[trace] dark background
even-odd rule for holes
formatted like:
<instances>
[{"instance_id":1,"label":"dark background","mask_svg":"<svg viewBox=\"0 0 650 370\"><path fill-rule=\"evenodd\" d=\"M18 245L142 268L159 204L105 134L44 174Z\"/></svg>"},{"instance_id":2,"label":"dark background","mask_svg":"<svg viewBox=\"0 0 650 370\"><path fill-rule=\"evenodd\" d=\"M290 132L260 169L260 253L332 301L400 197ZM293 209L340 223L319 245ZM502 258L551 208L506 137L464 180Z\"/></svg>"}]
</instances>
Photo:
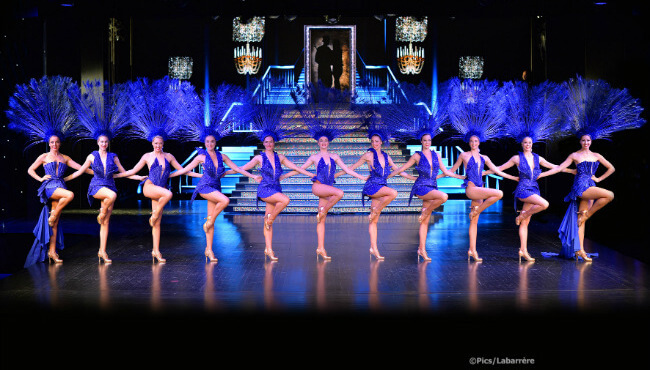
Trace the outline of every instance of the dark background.
<instances>
[{"instance_id":1,"label":"dark background","mask_svg":"<svg viewBox=\"0 0 650 370\"><path fill-rule=\"evenodd\" d=\"M257 79L269 65L302 64L303 25L327 25L324 15L340 16L338 24L357 26L357 50L367 64L389 65L401 81L432 84L431 52L435 49L437 57L437 78L440 83L458 75L458 57L466 55L482 55L485 59L484 78L504 81L521 79L522 70L531 70L533 84L547 80L561 82L578 75L591 79L604 79L616 88L626 88L645 105L650 101L648 67L650 63L648 32L648 13L642 10L640 1L608 1L606 5L596 5L591 1L536 1L492 0L457 1L435 4L423 2L333 1L323 4L251 0L213 1L174 0L146 1L26 1L11 0L2 2L0 29L0 108L4 111L16 85L44 75L65 75L77 81L95 73L112 82L122 82L141 77L157 79L167 75L167 59L171 56L192 56L195 64L190 82L199 88L204 87L206 59L209 66L209 85L214 87L223 82L246 85L247 77L237 74L232 59L232 16L266 15L265 37L259 45L263 48L263 65ZM587 237L649 262L642 230L648 225L648 166L643 140L648 134L648 125L640 129L615 134L612 141L595 140L591 150L603 154L616 168L616 172L600 185L615 192L617 198L589 222ZM40 208L35 192L39 185L26 174L26 169L39 154L47 150L45 143L24 151L25 138L7 129L6 115L0 116L0 219L35 216ZM394 39L395 15L429 16L429 34L423 43L428 59L422 74L414 76L399 75L394 57L397 44ZM543 213L536 219L543 223L552 215L562 215L566 209L563 199L570 189L572 177L564 173L542 181L543 193L551 203L546 217ZM579 147L578 138L567 138L551 145L535 144L535 151L554 163L559 163ZM125 144L115 140L110 149L118 153L123 166L129 169L152 146L144 141ZM495 164L501 164L520 149L518 143L504 141L481 144L482 152L490 156ZM96 146L93 141L75 143L65 141L61 151L80 163ZM110 64L108 24L111 16L118 21L120 39L115 46L116 63ZM139 198L132 182L120 181L118 187L121 205L125 206ZM164 148L182 162L192 150L194 145L169 141ZM77 195L85 194L89 178L81 177L69 185ZM514 184L504 182L504 206L510 207ZM85 196L77 196L69 207L88 208ZM220 144L237 144L236 138Z\"/></svg>"}]
</instances>

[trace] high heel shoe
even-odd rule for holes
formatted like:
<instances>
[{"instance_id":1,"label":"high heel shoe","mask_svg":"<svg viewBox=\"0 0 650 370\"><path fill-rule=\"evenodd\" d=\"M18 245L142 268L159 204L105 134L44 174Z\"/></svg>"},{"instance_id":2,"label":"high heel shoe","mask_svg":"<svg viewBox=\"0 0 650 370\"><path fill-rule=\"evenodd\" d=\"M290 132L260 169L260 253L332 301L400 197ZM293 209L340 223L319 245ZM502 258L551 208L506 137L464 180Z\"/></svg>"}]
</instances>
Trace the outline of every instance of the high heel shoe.
<instances>
[{"instance_id":1,"label":"high heel shoe","mask_svg":"<svg viewBox=\"0 0 650 370\"><path fill-rule=\"evenodd\" d=\"M99 213L97 217L97 221L99 225L102 225L106 215L106 213L101 211L103 211L103 207L102 209L101 207Z\"/></svg>"},{"instance_id":2,"label":"high heel shoe","mask_svg":"<svg viewBox=\"0 0 650 370\"><path fill-rule=\"evenodd\" d=\"M427 209L425 208L423 208L419 217L418 218L418 223L422 223L426 217L426 213Z\"/></svg>"},{"instance_id":3,"label":"high heel shoe","mask_svg":"<svg viewBox=\"0 0 650 370\"><path fill-rule=\"evenodd\" d=\"M587 216L588 210L585 210L577 212L578 214L578 220L577 218L578 227L582 226L587 219L588 219L588 214Z\"/></svg>"},{"instance_id":4,"label":"high heel shoe","mask_svg":"<svg viewBox=\"0 0 650 370\"><path fill-rule=\"evenodd\" d=\"M53 227L56 222L57 218L57 215L53 212L55 211L51 211L50 214L50 216L48 218L48 225L51 227Z\"/></svg>"},{"instance_id":5,"label":"high heel shoe","mask_svg":"<svg viewBox=\"0 0 650 370\"><path fill-rule=\"evenodd\" d=\"M317 261L319 256L320 256L326 261L332 260L331 259L331 257L326 255L326 253L324 249L322 250L317 249L316 251L317 257Z\"/></svg>"},{"instance_id":6,"label":"high heel shoe","mask_svg":"<svg viewBox=\"0 0 650 370\"><path fill-rule=\"evenodd\" d=\"M518 211L519 213L515 220L516 225L518 226L522 223L520 222L525 219L526 215L525 216L526 211L524 210L520 210L522 211Z\"/></svg>"},{"instance_id":7,"label":"high heel shoe","mask_svg":"<svg viewBox=\"0 0 650 370\"><path fill-rule=\"evenodd\" d=\"M98 263L101 263L102 258L103 259L105 264L109 264L112 263L112 260L108 258L107 254L104 250L103 254L102 252L98 252L97 257L98 255Z\"/></svg>"},{"instance_id":8,"label":"high heel shoe","mask_svg":"<svg viewBox=\"0 0 650 370\"><path fill-rule=\"evenodd\" d=\"M206 258L206 263L207 263L209 259L209 262L218 262L218 259L214 257L214 254L211 250L210 252L206 251L205 250L204 254Z\"/></svg>"},{"instance_id":9,"label":"high heel shoe","mask_svg":"<svg viewBox=\"0 0 650 370\"><path fill-rule=\"evenodd\" d=\"M154 252L153 249L151 253L152 257L152 263L155 263L156 258L157 259L159 263L165 263L166 261L166 259L162 258L162 256L160 252Z\"/></svg>"},{"instance_id":10,"label":"high heel shoe","mask_svg":"<svg viewBox=\"0 0 650 370\"><path fill-rule=\"evenodd\" d=\"M206 234L210 228L214 226L214 222L211 222L212 219L211 216L207 216L209 217L206 217L206 221L203 225L203 229Z\"/></svg>"},{"instance_id":11,"label":"high heel shoe","mask_svg":"<svg viewBox=\"0 0 650 370\"><path fill-rule=\"evenodd\" d=\"M482 262L483 260L482 258L478 258L478 256L477 252L473 252L468 250L467 254L468 256L468 262L470 262L470 257L472 257L473 258L475 262Z\"/></svg>"},{"instance_id":12,"label":"high heel shoe","mask_svg":"<svg viewBox=\"0 0 650 370\"><path fill-rule=\"evenodd\" d=\"M378 213L376 211L375 207L370 207L370 213L368 217L369 222L372 222L375 217L376 217Z\"/></svg>"},{"instance_id":13,"label":"high heel shoe","mask_svg":"<svg viewBox=\"0 0 650 370\"><path fill-rule=\"evenodd\" d=\"M154 227L154 225L157 220L159 216L159 212L158 210L154 210L151 212L151 216L149 220L150 227Z\"/></svg>"},{"instance_id":14,"label":"high heel shoe","mask_svg":"<svg viewBox=\"0 0 650 370\"><path fill-rule=\"evenodd\" d=\"M518 251L519 257L519 263L521 263L521 258L524 257L524 259L528 262L534 262L535 260L535 258L532 258L526 251L525 253L520 250Z\"/></svg>"},{"instance_id":15,"label":"high heel shoe","mask_svg":"<svg viewBox=\"0 0 650 370\"><path fill-rule=\"evenodd\" d=\"M270 218L271 214L267 214L264 218L264 226L266 230L270 230L271 226L272 226L273 220Z\"/></svg>"},{"instance_id":16,"label":"high heel shoe","mask_svg":"<svg viewBox=\"0 0 650 370\"><path fill-rule=\"evenodd\" d=\"M373 253L373 249L371 249L369 250L370 254L370 255L371 260L373 256L379 261L384 260L384 257L380 255L378 251L374 252Z\"/></svg>"},{"instance_id":17,"label":"high heel shoe","mask_svg":"<svg viewBox=\"0 0 650 370\"><path fill-rule=\"evenodd\" d=\"M585 251L584 250L580 250L575 252L575 258L577 262L578 260L578 258L582 258L585 262L592 262L592 258L588 257Z\"/></svg>"},{"instance_id":18,"label":"high heel shoe","mask_svg":"<svg viewBox=\"0 0 650 370\"><path fill-rule=\"evenodd\" d=\"M274 256L273 252L271 250L270 252L266 250L264 251L265 257L265 261L267 257L272 261L278 261L278 258Z\"/></svg>"},{"instance_id":19,"label":"high heel shoe","mask_svg":"<svg viewBox=\"0 0 650 370\"><path fill-rule=\"evenodd\" d=\"M321 220L323 216L322 212L324 208L325 207L320 207L318 212L317 213L316 217L317 221L317 223L320 223L320 219Z\"/></svg>"},{"instance_id":20,"label":"high heel shoe","mask_svg":"<svg viewBox=\"0 0 650 370\"><path fill-rule=\"evenodd\" d=\"M56 253L57 252L49 252L49 250L47 254L48 258L48 262L51 263L53 260L55 264L61 263L63 262Z\"/></svg>"},{"instance_id":21,"label":"high heel shoe","mask_svg":"<svg viewBox=\"0 0 650 370\"><path fill-rule=\"evenodd\" d=\"M418 263L420 259L421 256L424 261L429 261L433 260L426 254L426 251L421 251L419 248L417 252L418 258Z\"/></svg>"},{"instance_id":22,"label":"high heel shoe","mask_svg":"<svg viewBox=\"0 0 650 370\"><path fill-rule=\"evenodd\" d=\"M470 211L471 210L469 214L470 221L477 216L479 212L478 213L479 206L472 206L474 207L470 207Z\"/></svg>"}]
</instances>

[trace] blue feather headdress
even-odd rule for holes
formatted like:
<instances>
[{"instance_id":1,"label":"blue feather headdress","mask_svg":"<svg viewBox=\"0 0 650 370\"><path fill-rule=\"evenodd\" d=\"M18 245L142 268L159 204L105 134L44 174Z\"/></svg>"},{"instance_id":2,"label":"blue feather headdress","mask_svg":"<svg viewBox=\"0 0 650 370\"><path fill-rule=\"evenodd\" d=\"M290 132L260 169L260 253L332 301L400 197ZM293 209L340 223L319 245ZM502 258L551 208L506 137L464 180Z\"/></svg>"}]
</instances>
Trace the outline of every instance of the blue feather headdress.
<instances>
[{"instance_id":1,"label":"blue feather headdress","mask_svg":"<svg viewBox=\"0 0 650 370\"><path fill-rule=\"evenodd\" d=\"M26 136L30 142L25 149L41 142L48 142L51 136L57 136L60 140L64 140L66 136L76 133L75 118L74 111L67 94L67 89L74 85L71 78L59 76L48 77L44 76L40 80L32 79L25 85L16 85L16 91L9 99L9 108L6 112L10 129L20 132Z\"/></svg>"},{"instance_id":2,"label":"blue feather headdress","mask_svg":"<svg viewBox=\"0 0 650 370\"><path fill-rule=\"evenodd\" d=\"M179 111L183 105L188 104L188 98L195 89L189 82L174 80L166 76L162 79L151 82L145 78L129 83L130 111L132 129L129 133L129 138L139 138L151 141L158 135L164 140L180 138L181 134L180 130L183 126L182 116Z\"/></svg>"},{"instance_id":3,"label":"blue feather headdress","mask_svg":"<svg viewBox=\"0 0 650 370\"><path fill-rule=\"evenodd\" d=\"M252 126L254 130L254 134L262 143L266 137L272 137L276 143L286 137L293 136L294 132L287 125L282 122L285 110L281 105L275 104L260 104L251 106L254 113L252 117Z\"/></svg>"},{"instance_id":4,"label":"blue feather headdress","mask_svg":"<svg viewBox=\"0 0 650 370\"><path fill-rule=\"evenodd\" d=\"M507 125L505 125L505 135L511 137L520 142L526 137L530 137L533 142L542 142L553 139L559 133L562 116L562 107L564 99L564 91L558 84L547 81L532 87L522 81L517 82L506 82L502 88L502 92L505 99L505 106L507 110Z\"/></svg>"},{"instance_id":5,"label":"blue feather headdress","mask_svg":"<svg viewBox=\"0 0 650 370\"><path fill-rule=\"evenodd\" d=\"M564 83L568 96L565 108L566 121L564 129L573 133L580 138L585 135L589 135L592 140L601 139L608 139L613 132L640 127L647 121L639 116L643 110L639 100L632 98L627 89L614 89L607 82L600 80L586 80L579 76Z\"/></svg>"},{"instance_id":6,"label":"blue feather headdress","mask_svg":"<svg viewBox=\"0 0 650 370\"><path fill-rule=\"evenodd\" d=\"M454 137L467 142L473 136L477 136L481 142L496 139L503 135L503 125L505 117L505 111L499 91L499 83L495 81L466 79L462 81L456 77L448 81L450 95L448 108L451 127L458 133Z\"/></svg>"},{"instance_id":7,"label":"blue feather headdress","mask_svg":"<svg viewBox=\"0 0 650 370\"><path fill-rule=\"evenodd\" d=\"M423 136L428 134L432 138L440 133L442 125L447 121L448 117L447 107L448 105L448 97L446 85L441 86L440 94L438 94L432 112L428 108L428 104L431 100L431 89L423 83L417 86L403 82L400 87L406 98L405 102L381 105L379 109L383 121L389 126L395 128L395 135L403 139L415 139L420 140Z\"/></svg>"},{"instance_id":8,"label":"blue feather headdress","mask_svg":"<svg viewBox=\"0 0 650 370\"><path fill-rule=\"evenodd\" d=\"M126 85L117 84L110 86L107 81L103 84L99 81L87 81L84 83L85 93L76 85L71 86L67 91L70 98L71 103L74 108L80 128L79 139L93 139L97 140L100 136L106 136L110 140L125 133L128 127L130 117L128 108L129 104L129 97Z\"/></svg>"},{"instance_id":9,"label":"blue feather headdress","mask_svg":"<svg viewBox=\"0 0 650 370\"><path fill-rule=\"evenodd\" d=\"M209 91L208 101L206 107L206 95L201 96L194 91L188 91L184 99L177 99L176 102L182 104L174 111L177 111L185 125L184 130L182 132L183 139L194 141L203 142L207 136L213 136L217 141L226 136L231 135L235 124L240 122L247 109L242 109L242 101L244 97L244 89L233 85L222 84L215 90ZM206 125L206 117L208 120Z\"/></svg>"},{"instance_id":10,"label":"blue feather headdress","mask_svg":"<svg viewBox=\"0 0 650 370\"><path fill-rule=\"evenodd\" d=\"M348 127L358 121L358 116L351 108L351 93L329 88L320 85L318 86L309 86L304 89L300 89L290 92L304 123L304 129L314 140L318 140L324 136L330 141L354 130L356 127L352 128Z\"/></svg>"},{"instance_id":11,"label":"blue feather headdress","mask_svg":"<svg viewBox=\"0 0 650 370\"><path fill-rule=\"evenodd\" d=\"M372 111L367 111L366 115L363 119L363 126L367 128L367 136L370 140L374 136L378 136L381 140L384 145L390 145L390 141L393 137L395 133L399 128L398 127L390 126L384 122L376 112Z\"/></svg>"}]
</instances>

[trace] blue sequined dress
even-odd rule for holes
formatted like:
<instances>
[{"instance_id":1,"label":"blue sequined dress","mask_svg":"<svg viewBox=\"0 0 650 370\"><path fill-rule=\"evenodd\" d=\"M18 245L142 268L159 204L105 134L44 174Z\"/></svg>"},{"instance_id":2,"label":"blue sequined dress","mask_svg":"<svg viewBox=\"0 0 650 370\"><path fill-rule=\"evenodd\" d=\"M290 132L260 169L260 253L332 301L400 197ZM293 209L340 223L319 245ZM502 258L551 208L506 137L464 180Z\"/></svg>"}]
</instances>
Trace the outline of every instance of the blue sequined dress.
<instances>
[{"instance_id":1,"label":"blue sequined dress","mask_svg":"<svg viewBox=\"0 0 650 370\"><path fill-rule=\"evenodd\" d=\"M262 198L266 198L274 194L282 191L279 179L283 172L278 154L274 152L275 171L265 152L261 152L262 161L262 165L260 169L260 174L263 180L259 183L257 191L257 204Z\"/></svg>"},{"instance_id":2,"label":"blue sequined dress","mask_svg":"<svg viewBox=\"0 0 650 370\"><path fill-rule=\"evenodd\" d=\"M92 205L94 195L103 187L105 187L117 193L117 189L112 175L119 172L118 166L114 163L115 154L108 152L106 159L106 171L104 171L104 166L98 151L94 151L92 154L94 158L91 168L94 173L94 175L89 185L87 196L90 205Z\"/></svg>"},{"instance_id":3,"label":"blue sequined dress","mask_svg":"<svg viewBox=\"0 0 650 370\"><path fill-rule=\"evenodd\" d=\"M536 179L542 173L539 163L539 156L533 152L534 168L531 169L529 164L523 153L519 151L519 163L518 167L519 173L519 182L513 194L514 194L515 209L517 209L516 204L517 198L524 199L534 194L540 195L539 187Z\"/></svg>"},{"instance_id":4,"label":"blue sequined dress","mask_svg":"<svg viewBox=\"0 0 650 370\"><path fill-rule=\"evenodd\" d=\"M365 197L370 198L370 195L373 195L383 187L387 185L387 178L391 171L388 160L388 156L385 152L381 151L384 157L385 168L380 164L377 152L372 147L367 150L373 152L373 165L370 169L370 173L362 191L362 204L365 208Z\"/></svg>"},{"instance_id":5,"label":"blue sequined dress","mask_svg":"<svg viewBox=\"0 0 650 370\"><path fill-rule=\"evenodd\" d=\"M468 185L468 182L472 182L475 186L479 187L483 187L484 183L482 177L483 179L482 173L484 169L485 160L481 155L480 159L480 167L476 162L473 155L470 159L469 159L465 169L466 177L461 187L465 189Z\"/></svg>"},{"instance_id":6,"label":"blue sequined dress","mask_svg":"<svg viewBox=\"0 0 650 370\"><path fill-rule=\"evenodd\" d=\"M328 185L332 186L335 182L335 177L334 177L336 170L336 164L334 160L330 157L330 165L328 166L322 156L317 165L317 169L316 176L311 179L312 182L318 181L322 184Z\"/></svg>"},{"instance_id":7,"label":"blue sequined dress","mask_svg":"<svg viewBox=\"0 0 650 370\"><path fill-rule=\"evenodd\" d=\"M159 164L157 156L149 169L149 176L142 180L139 185L144 186L147 180L150 180L152 184L165 188L169 187L168 186L168 182L171 169L168 161L165 157L164 164L165 164L164 168Z\"/></svg>"},{"instance_id":8,"label":"blue sequined dress","mask_svg":"<svg viewBox=\"0 0 650 370\"><path fill-rule=\"evenodd\" d=\"M221 192L221 182L220 180L224 172L226 171L222 161L222 156L219 151L215 151L217 162L216 167L208 151L202 148L196 148L198 153L205 155L205 160L203 164L203 175L200 179L191 198L192 202L198 194L207 194L216 191Z\"/></svg>"},{"instance_id":9,"label":"blue sequined dress","mask_svg":"<svg viewBox=\"0 0 650 370\"><path fill-rule=\"evenodd\" d=\"M589 187L595 186L595 182L592 178L598 168L599 162L595 161L583 161L576 165L577 171L571 191L564 199L565 202L570 202L569 206L558 230L560 238L562 242L562 247L559 256L566 258L574 258L575 252L580 250L579 233L579 228L577 224L577 214L579 210L579 204L578 200ZM587 254L590 256L597 256L597 254Z\"/></svg>"},{"instance_id":10,"label":"blue sequined dress","mask_svg":"<svg viewBox=\"0 0 650 370\"><path fill-rule=\"evenodd\" d=\"M35 263L44 261L47 257L47 252L49 248L49 243L53 230L48 223L49 211L47 206L47 202L57 188L67 189L63 178L67 165L62 162L55 161L43 164L43 167L46 175L50 175L52 177L42 182L37 192L40 202L44 204L33 232L35 236L35 240L30 250L27 255L24 267L28 267ZM60 222L57 227L57 236L56 247L60 250L64 249L63 238L63 233Z\"/></svg>"},{"instance_id":11,"label":"blue sequined dress","mask_svg":"<svg viewBox=\"0 0 650 370\"><path fill-rule=\"evenodd\" d=\"M431 149L431 164L421 151L415 152L420 155L420 159L416 169L418 173L418 177L414 183L410 195L408 204L410 207L410 204L414 195L423 196L430 192L432 190L437 190L437 176L439 172L439 166L437 153Z\"/></svg>"}]
</instances>

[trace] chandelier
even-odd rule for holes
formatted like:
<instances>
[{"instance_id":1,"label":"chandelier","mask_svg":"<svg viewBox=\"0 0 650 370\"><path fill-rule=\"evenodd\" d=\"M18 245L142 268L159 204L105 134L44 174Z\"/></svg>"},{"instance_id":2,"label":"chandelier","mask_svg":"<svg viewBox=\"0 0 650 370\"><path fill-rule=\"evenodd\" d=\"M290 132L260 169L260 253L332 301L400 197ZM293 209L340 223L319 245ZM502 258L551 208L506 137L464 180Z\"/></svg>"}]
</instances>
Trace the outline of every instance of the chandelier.
<instances>
[{"instance_id":1,"label":"chandelier","mask_svg":"<svg viewBox=\"0 0 650 370\"><path fill-rule=\"evenodd\" d=\"M238 42L245 42L246 46L237 46L234 50L234 61L238 74L256 74L260 69L262 62L262 51L260 47L251 46L249 42L259 42L263 39L265 30L265 21L264 17L254 17L247 23L242 23L240 17L233 18L233 41Z\"/></svg>"},{"instance_id":2,"label":"chandelier","mask_svg":"<svg viewBox=\"0 0 650 370\"><path fill-rule=\"evenodd\" d=\"M398 47L397 52L397 62L399 69L402 74L419 74L421 71L424 64L424 49L421 47L413 47L412 43L409 43L408 47L404 46Z\"/></svg>"},{"instance_id":3,"label":"chandelier","mask_svg":"<svg viewBox=\"0 0 650 370\"><path fill-rule=\"evenodd\" d=\"M483 57L477 56L465 56L459 58L459 77L463 78L476 79L480 79L483 73L484 60Z\"/></svg>"},{"instance_id":4,"label":"chandelier","mask_svg":"<svg viewBox=\"0 0 650 370\"><path fill-rule=\"evenodd\" d=\"M409 42L408 47L405 45L397 48L397 62L399 69L402 74L419 74L422 70L424 63L424 48L413 46L412 42L423 42L427 35L427 17L418 18L408 16L406 17L397 17L396 22L396 41Z\"/></svg>"},{"instance_id":5,"label":"chandelier","mask_svg":"<svg viewBox=\"0 0 650 370\"><path fill-rule=\"evenodd\" d=\"M248 42L245 47L241 46L235 48L234 53L234 58L236 69L239 74L250 74L248 75L256 74L259 70L261 66L262 58L262 50L258 47L251 47Z\"/></svg>"},{"instance_id":6,"label":"chandelier","mask_svg":"<svg viewBox=\"0 0 650 370\"><path fill-rule=\"evenodd\" d=\"M168 76L174 79L185 80L190 78L192 74L193 63L193 59L190 57L170 57L168 61Z\"/></svg>"}]
</instances>

